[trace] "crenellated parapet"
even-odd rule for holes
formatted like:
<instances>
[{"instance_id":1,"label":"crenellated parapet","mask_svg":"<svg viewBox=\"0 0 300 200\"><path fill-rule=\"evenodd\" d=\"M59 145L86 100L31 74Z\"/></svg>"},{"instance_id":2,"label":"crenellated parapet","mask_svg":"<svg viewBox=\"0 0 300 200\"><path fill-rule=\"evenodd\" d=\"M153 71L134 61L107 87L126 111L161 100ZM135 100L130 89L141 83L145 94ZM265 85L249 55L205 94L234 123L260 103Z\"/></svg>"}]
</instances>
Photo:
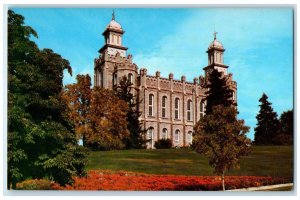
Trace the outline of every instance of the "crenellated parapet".
<instances>
[{"instance_id":1,"label":"crenellated parapet","mask_svg":"<svg viewBox=\"0 0 300 200\"><path fill-rule=\"evenodd\" d=\"M205 84L204 83L204 77L200 75L200 81L198 81L198 78L194 78L194 82L190 82L186 81L186 76L182 75L180 80L178 80L174 79L174 76L171 72L168 77L169 78L161 77L161 73L158 71L153 75L148 75L147 73L147 69L142 67L139 71L140 83L140 87L156 89L164 91L176 92L181 93L188 94L192 94L193 92L198 94L203 93Z\"/></svg>"}]
</instances>

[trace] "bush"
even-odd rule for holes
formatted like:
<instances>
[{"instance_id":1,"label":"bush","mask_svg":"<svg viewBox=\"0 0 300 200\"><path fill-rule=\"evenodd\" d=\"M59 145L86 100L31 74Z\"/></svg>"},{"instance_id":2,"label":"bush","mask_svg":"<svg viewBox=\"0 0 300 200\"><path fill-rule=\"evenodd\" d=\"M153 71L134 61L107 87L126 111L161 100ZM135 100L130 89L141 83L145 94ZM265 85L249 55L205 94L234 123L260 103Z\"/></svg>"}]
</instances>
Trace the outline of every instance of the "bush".
<instances>
[{"instance_id":1,"label":"bush","mask_svg":"<svg viewBox=\"0 0 300 200\"><path fill-rule=\"evenodd\" d=\"M172 147L172 143L170 139L161 139L157 141L156 140L154 147L157 149L167 149Z\"/></svg>"},{"instance_id":2,"label":"bush","mask_svg":"<svg viewBox=\"0 0 300 200\"><path fill-rule=\"evenodd\" d=\"M273 144L276 145L291 145L293 144L293 140L291 135L285 134L281 134L283 133L276 135L273 139Z\"/></svg>"},{"instance_id":3,"label":"bush","mask_svg":"<svg viewBox=\"0 0 300 200\"><path fill-rule=\"evenodd\" d=\"M22 182L18 183L16 189L19 190L53 190L53 185L54 187L55 183L56 182L45 179L29 179Z\"/></svg>"}]
</instances>

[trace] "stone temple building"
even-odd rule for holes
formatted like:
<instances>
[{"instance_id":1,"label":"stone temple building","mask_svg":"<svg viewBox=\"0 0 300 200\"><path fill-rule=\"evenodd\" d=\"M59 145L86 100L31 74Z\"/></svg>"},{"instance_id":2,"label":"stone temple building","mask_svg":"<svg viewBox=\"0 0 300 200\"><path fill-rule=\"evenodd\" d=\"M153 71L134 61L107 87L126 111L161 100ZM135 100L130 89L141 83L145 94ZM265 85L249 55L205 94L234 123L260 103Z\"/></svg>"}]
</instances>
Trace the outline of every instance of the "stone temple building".
<instances>
[{"instance_id":1,"label":"stone temple building","mask_svg":"<svg viewBox=\"0 0 300 200\"><path fill-rule=\"evenodd\" d=\"M222 72L223 76L227 77L228 83L233 91L233 98L236 102L237 83L232 80L232 75L227 72L228 66L224 64L223 55L225 50L222 45L216 38L216 33L214 33L214 39L210 44L206 52L208 55L208 64L203 69L205 75L194 78L192 83L187 81L185 76L181 76L181 80L175 80L171 72L168 77L161 77L159 70L155 75L149 75L146 68L139 69L132 59L132 55L126 53L128 48L122 45L124 31L121 25L115 19L114 13L112 19L109 23L103 33L105 43L103 47L99 50L100 56L94 60L94 85L108 89L113 89L114 85L118 84L120 80L123 76L127 76L136 90L132 90L139 99L140 102L137 109L142 113L140 119L144 128L148 130L146 135L147 139L151 139L147 146L149 148L154 148L154 144L158 139L165 138L171 139L173 146L176 147L189 146L192 141L193 126L205 115L205 85L209 74L214 68Z\"/></svg>"}]
</instances>

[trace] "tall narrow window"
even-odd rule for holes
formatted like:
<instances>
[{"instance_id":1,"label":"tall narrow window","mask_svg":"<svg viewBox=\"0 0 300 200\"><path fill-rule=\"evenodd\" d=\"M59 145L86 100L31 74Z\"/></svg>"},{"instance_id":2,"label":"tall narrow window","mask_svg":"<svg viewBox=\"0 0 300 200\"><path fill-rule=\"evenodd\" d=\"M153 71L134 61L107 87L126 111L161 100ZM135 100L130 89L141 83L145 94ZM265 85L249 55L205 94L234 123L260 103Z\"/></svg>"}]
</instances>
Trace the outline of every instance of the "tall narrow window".
<instances>
[{"instance_id":1,"label":"tall narrow window","mask_svg":"<svg viewBox=\"0 0 300 200\"><path fill-rule=\"evenodd\" d=\"M154 101L153 103L154 99L154 95L152 94L151 94L149 96L149 116L153 116L153 108L154 106L153 107Z\"/></svg>"},{"instance_id":2,"label":"tall narrow window","mask_svg":"<svg viewBox=\"0 0 300 200\"><path fill-rule=\"evenodd\" d=\"M103 75L102 71L98 71L98 86L102 88L103 86Z\"/></svg>"},{"instance_id":3,"label":"tall narrow window","mask_svg":"<svg viewBox=\"0 0 300 200\"><path fill-rule=\"evenodd\" d=\"M119 44L119 37L121 36L116 36L117 38L117 44Z\"/></svg>"},{"instance_id":4,"label":"tall narrow window","mask_svg":"<svg viewBox=\"0 0 300 200\"><path fill-rule=\"evenodd\" d=\"M114 76L113 81L114 86L117 85L117 74L115 72Z\"/></svg>"},{"instance_id":5,"label":"tall narrow window","mask_svg":"<svg viewBox=\"0 0 300 200\"><path fill-rule=\"evenodd\" d=\"M111 39L112 39L111 43L114 43L114 35L110 35L112 36Z\"/></svg>"},{"instance_id":6,"label":"tall narrow window","mask_svg":"<svg viewBox=\"0 0 300 200\"><path fill-rule=\"evenodd\" d=\"M162 131L162 135L161 138L163 139L167 139L168 137L168 132L166 128L165 127Z\"/></svg>"},{"instance_id":7,"label":"tall narrow window","mask_svg":"<svg viewBox=\"0 0 300 200\"><path fill-rule=\"evenodd\" d=\"M168 97L164 96L162 98L162 118L166 118L166 104L167 98Z\"/></svg>"},{"instance_id":8,"label":"tall narrow window","mask_svg":"<svg viewBox=\"0 0 300 200\"><path fill-rule=\"evenodd\" d=\"M189 131L187 135L187 141L188 145L191 145L192 143L192 131Z\"/></svg>"},{"instance_id":9,"label":"tall narrow window","mask_svg":"<svg viewBox=\"0 0 300 200\"><path fill-rule=\"evenodd\" d=\"M180 132L178 129L175 131L174 138L174 145L177 146L180 144Z\"/></svg>"},{"instance_id":10,"label":"tall narrow window","mask_svg":"<svg viewBox=\"0 0 300 200\"><path fill-rule=\"evenodd\" d=\"M154 135L153 137L154 133L154 128L152 127L151 126L148 130L148 138L147 139L149 140L148 145L148 147L152 149L154 146Z\"/></svg>"},{"instance_id":11,"label":"tall narrow window","mask_svg":"<svg viewBox=\"0 0 300 200\"><path fill-rule=\"evenodd\" d=\"M205 105L203 101L201 102L200 103L200 119L202 119L204 115L205 109Z\"/></svg>"},{"instance_id":12,"label":"tall narrow window","mask_svg":"<svg viewBox=\"0 0 300 200\"><path fill-rule=\"evenodd\" d=\"M133 74L131 73L128 74L128 79L131 84L133 84Z\"/></svg>"},{"instance_id":13,"label":"tall narrow window","mask_svg":"<svg viewBox=\"0 0 300 200\"><path fill-rule=\"evenodd\" d=\"M232 95L232 99L235 100L235 92L233 90Z\"/></svg>"},{"instance_id":14,"label":"tall narrow window","mask_svg":"<svg viewBox=\"0 0 300 200\"><path fill-rule=\"evenodd\" d=\"M188 121L192 121L192 100L188 100L187 105L187 119Z\"/></svg>"},{"instance_id":15,"label":"tall narrow window","mask_svg":"<svg viewBox=\"0 0 300 200\"><path fill-rule=\"evenodd\" d=\"M179 98L176 98L175 101L175 119L179 119L180 110L179 107L180 102Z\"/></svg>"}]
</instances>

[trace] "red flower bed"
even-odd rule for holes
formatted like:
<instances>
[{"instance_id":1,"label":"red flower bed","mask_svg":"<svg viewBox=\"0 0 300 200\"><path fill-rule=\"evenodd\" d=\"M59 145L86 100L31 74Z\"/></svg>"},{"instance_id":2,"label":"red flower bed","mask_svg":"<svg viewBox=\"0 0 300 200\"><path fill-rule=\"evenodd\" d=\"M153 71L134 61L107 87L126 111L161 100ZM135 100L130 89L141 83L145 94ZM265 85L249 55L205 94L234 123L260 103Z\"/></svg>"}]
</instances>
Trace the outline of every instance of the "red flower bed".
<instances>
[{"instance_id":1,"label":"red flower bed","mask_svg":"<svg viewBox=\"0 0 300 200\"><path fill-rule=\"evenodd\" d=\"M93 170L89 172L87 177L74 177L75 183L71 186L62 187L56 184L53 189L66 190L111 190L144 191L212 191L221 190L221 181L219 177L215 176L190 176L168 175L152 175L140 173L124 172L99 171ZM225 176L225 183L226 189L232 189L254 187L266 185L278 184L287 182L287 180L282 178L251 176Z\"/></svg>"}]
</instances>

